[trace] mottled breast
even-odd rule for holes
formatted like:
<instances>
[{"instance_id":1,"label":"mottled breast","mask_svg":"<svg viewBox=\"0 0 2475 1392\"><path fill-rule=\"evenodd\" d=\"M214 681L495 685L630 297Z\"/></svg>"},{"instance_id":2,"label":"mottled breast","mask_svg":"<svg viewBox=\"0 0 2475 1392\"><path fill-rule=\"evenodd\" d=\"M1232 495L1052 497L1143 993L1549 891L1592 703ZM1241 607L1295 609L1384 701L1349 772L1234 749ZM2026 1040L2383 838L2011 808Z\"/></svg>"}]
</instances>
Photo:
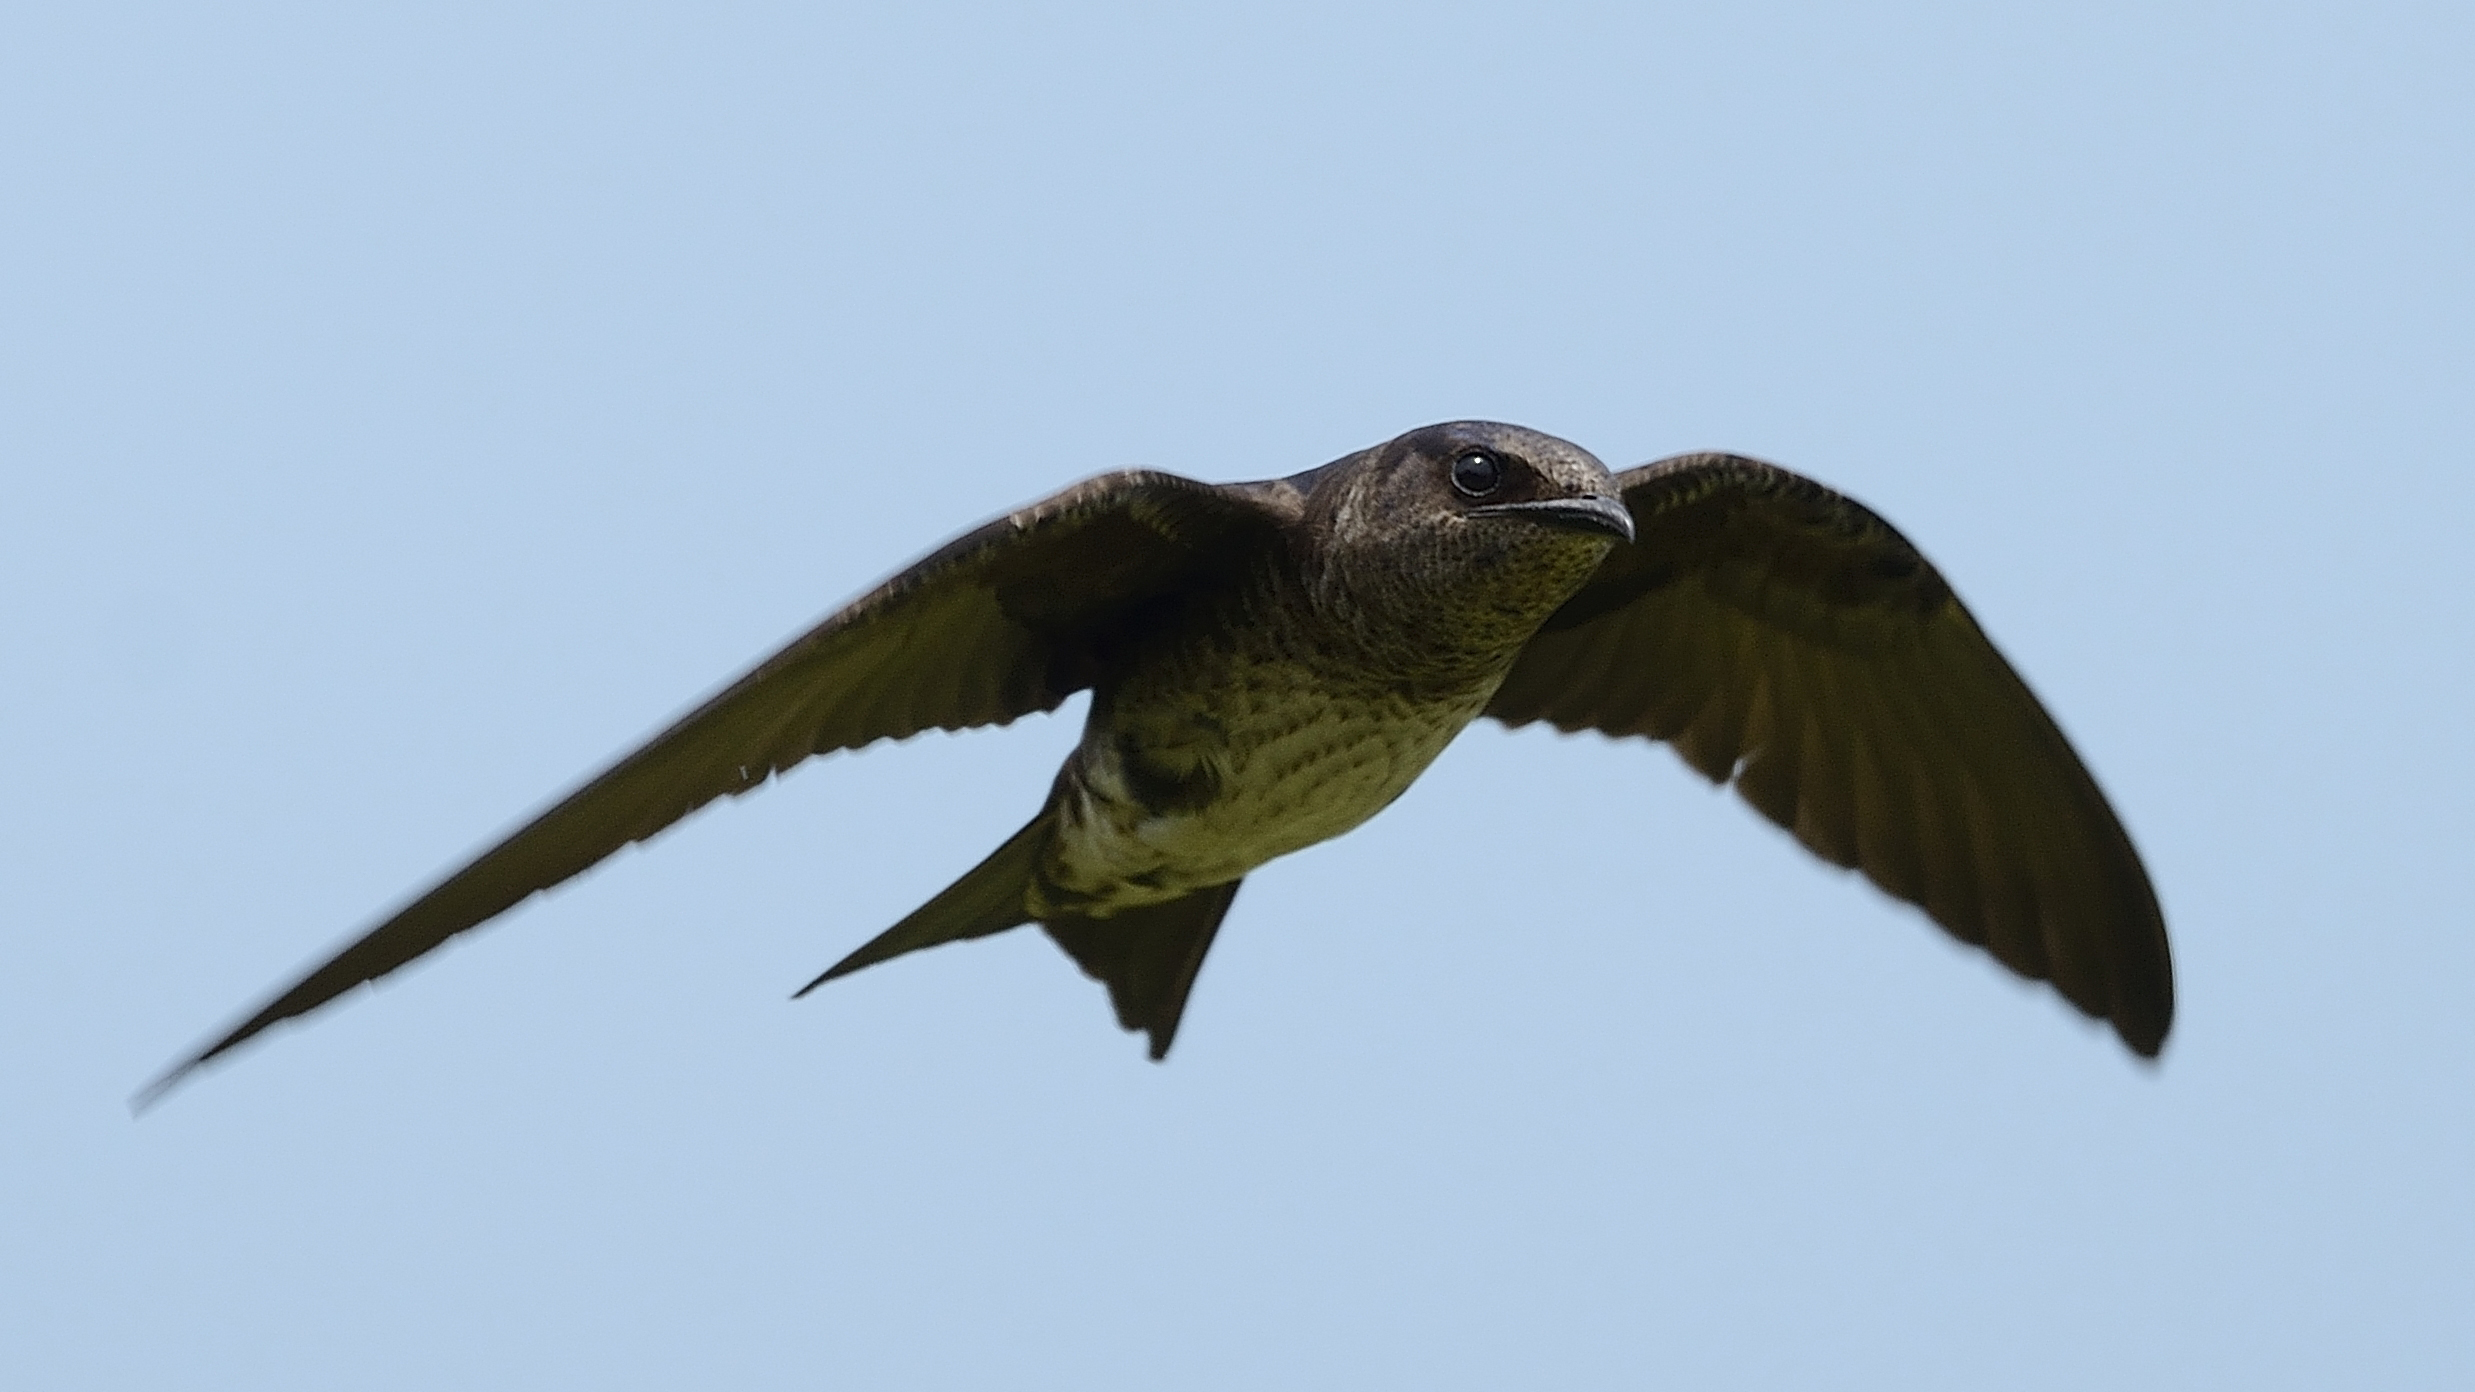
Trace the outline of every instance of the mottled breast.
<instances>
[{"instance_id":1,"label":"mottled breast","mask_svg":"<svg viewBox=\"0 0 2475 1392\"><path fill-rule=\"evenodd\" d=\"M1238 878L1259 865L1353 829L1396 799L1482 709L1494 683L1446 694L1416 693L1354 673L1335 673L1307 660L1277 659L1233 664L1199 687L1128 692L1102 721L1095 719L1060 779L1057 828L1044 887L1054 909L1103 916L1117 909L1162 901Z\"/></svg>"}]
</instances>

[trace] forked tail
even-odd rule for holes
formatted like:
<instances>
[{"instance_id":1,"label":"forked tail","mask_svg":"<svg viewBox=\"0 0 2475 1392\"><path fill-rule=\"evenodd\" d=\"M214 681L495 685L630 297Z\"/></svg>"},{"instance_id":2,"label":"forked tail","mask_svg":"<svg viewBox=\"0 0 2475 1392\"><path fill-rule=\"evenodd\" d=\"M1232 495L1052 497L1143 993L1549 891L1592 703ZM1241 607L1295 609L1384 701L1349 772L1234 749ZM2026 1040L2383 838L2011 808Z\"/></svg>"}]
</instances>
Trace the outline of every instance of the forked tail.
<instances>
[{"instance_id":1,"label":"forked tail","mask_svg":"<svg viewBox=\"0 0 2475 1392\"><path fill-rule=\"evenodd\" d=\"M1090 976L1107 986L1121 1027L1149 1035L1151 1057L1157 1061L1168 1053L1198 971L1239 885L1234 880L1164 903L1123 911L1108 917L1060 916L1043 922L1044 931ZM966 874L908 916L835 964L794 994L801 997L826 982L912 951L955 941L992 935L1032 921L1025 902L1054 822L1046 810Z\"/></svg>"},{"instance_id":2,"label":"forked tail","mask_svg":"<svg viewBox=\"0 0 2475 1392\"><path fill-rule=\"evenodd\" d=\"M889 929L854 951L796 992L794 998L804 996L826 982L906 953L950 942L995 934L1031 921L1025 905L1027 891L1052 824L1051 815L1045 810L966 874Z\"/></svg>"}]
</instances>

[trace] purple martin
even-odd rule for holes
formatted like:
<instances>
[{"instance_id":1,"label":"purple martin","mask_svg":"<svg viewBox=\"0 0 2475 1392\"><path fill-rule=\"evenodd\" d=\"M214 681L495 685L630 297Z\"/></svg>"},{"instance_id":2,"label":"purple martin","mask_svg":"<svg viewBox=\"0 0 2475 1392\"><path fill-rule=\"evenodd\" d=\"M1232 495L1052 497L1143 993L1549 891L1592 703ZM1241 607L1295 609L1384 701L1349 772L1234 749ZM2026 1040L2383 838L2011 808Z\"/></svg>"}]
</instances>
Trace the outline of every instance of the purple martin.
<instances>
[{"instance_id":1,"label":"purple martin","mask_svg":"<svg viewBox=\"0 0 2475 1392\"><path fill-rule=\"evenodd\" d=\"M928 731L1002 724L1091 691L1084 732L1031 821L957 881L800 990L919 949L1035 923L1108 992L1120 1023L1166 1056L1203 959L1245 875L1276 858L1347 832L1389 805L1477 717L1661 740L1830 862L1854 869L2025 978L2044 980L2143 1057L2157 1054L2172 1020L2172 972L2162 917L2139 854L2070 744L1932 565L1892 527L1862 505L1788 470L1734 454L1686 454L1614 475L1577 445L1509 424L1436 424L1283 480L1217 485L1141 470L1087 480L960 537L863 595L345 947L151 1085L149 1097L264 1030L383 976L725 795L739 795L810 757Z\"/></svg>"}]
</instances>

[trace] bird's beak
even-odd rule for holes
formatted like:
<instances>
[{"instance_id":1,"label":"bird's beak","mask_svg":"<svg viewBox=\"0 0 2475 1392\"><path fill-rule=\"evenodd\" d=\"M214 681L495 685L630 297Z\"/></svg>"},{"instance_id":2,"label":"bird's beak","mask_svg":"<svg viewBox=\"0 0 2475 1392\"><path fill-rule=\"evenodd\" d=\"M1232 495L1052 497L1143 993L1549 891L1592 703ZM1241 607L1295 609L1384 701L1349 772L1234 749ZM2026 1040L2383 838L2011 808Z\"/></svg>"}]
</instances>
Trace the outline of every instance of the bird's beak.
<instances>
[{"instance_id":1,"label":"bird's beak","mask_svg":"<svg viewBox=\"0 0 2475 1392\"><path fill-rule=\"evenodd\" d=\"M1470 509L1470 517L1506 517L1559 529L1603 535L1629 544L1636 536L1632 516L1620 498L1597 495L1543 499L1524 502L1496 504Z\"/></svg>"}]
</instances>

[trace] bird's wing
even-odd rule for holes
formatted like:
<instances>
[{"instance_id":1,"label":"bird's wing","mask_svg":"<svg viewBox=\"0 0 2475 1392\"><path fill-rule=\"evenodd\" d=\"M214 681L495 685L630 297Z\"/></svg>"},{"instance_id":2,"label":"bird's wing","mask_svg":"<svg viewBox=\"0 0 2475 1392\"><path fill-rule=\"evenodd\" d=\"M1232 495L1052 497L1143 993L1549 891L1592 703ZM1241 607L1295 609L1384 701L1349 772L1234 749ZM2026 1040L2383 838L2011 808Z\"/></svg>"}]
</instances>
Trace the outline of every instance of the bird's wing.
<instances>
[{"instance_id":1,"label":"bird's wing","mask_svg":"<svg viewBox=\"0 0 2475 1392\"><path fill-rule=\"evenodd\" d=\"M1747 801L1824 859L1861 870L1876 884L2030 979L2049 979L2079 1010L2111 1022L2133 1050L2153 1057L2172 1021L2172 974L2161 912L2139 857L2100 790L2045 709L1988 640L1934 567L1892 527L1859 504L1799 475L1749 458L1703 453L1664 460L1618 476L1639 533L1530 642L1487 711L1500 720L1663 739L1708 779L1733 782Z\"/></svg>"},{"instance_id":2,"label":"bird's wing","mask_svg":"<svg viewBox=\"0 0 2475 1392\"><path fill-rule=\"evenodd\" d=\"M359 938L154 1084L149 1097L274 1023L309 1011L362 983L374 980L722 796L740 794L811 756L921 732L993 724L1054 707L1091 683L1114 649L1149 611L1261 551L1296 511L1296 491L1280 483L1215 486L1156 472L1126 472L1090 479L958 538L839 611Z\"/></svg>"}]
</instances>

